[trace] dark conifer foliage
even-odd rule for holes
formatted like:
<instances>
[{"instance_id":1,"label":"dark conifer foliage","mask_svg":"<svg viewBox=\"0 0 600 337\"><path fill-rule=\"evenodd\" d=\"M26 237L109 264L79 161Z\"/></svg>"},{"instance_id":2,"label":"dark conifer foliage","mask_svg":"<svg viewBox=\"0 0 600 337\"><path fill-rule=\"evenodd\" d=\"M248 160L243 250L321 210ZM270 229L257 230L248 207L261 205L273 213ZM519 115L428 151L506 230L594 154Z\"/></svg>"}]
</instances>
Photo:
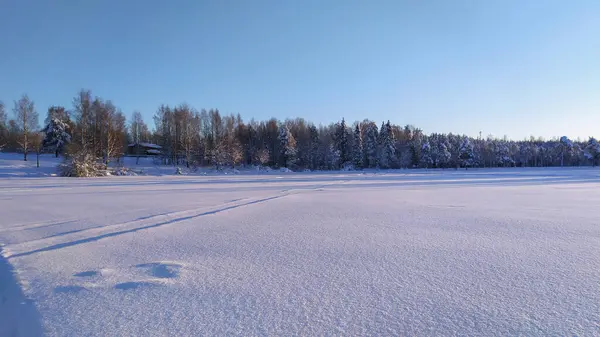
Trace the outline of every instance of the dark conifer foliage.
<instances>
[{"instance_id":1,"label":"dark conifer foliage","mask_svg":"<svg viewBox=\"0 0 600 337\"><path fill-rule=\"evenodd\" d=\"M285 167L296 170L427 168L527 167L600 165L600 146L596 139L574 140L563 137L548 140L533 138L517 141L492 137L471 137L451 133L443 134L434 133L427 135L420 129L410 125L395 125L389 121L377 122L367 119L349 124L344 118L329 125L316 125L301 118L282 121L273 118L265 121L245 120L238 114L223 114L217 109L197 109L187 104L159 106L153 114L154 127L150 128L140 111L126 112L131 118L127 121L123 112L111 100L94 95L90 90L82 89L75 96L71 107L52 106L48 109L42 127L38 125L36 107L26 94L15 104L13 120L9 118L4 104L0 101L0 150L28 153L35 150L30 137L40 131L44 133L43 150L57 155L73 153L85 149L86 153L105 163L133 154L131 149L146 148L144 153L134 151L136 155L152 155L160 163L172 165L230 167L249 165L267 165L273 167Z\"/></svg>"}]
</instances>

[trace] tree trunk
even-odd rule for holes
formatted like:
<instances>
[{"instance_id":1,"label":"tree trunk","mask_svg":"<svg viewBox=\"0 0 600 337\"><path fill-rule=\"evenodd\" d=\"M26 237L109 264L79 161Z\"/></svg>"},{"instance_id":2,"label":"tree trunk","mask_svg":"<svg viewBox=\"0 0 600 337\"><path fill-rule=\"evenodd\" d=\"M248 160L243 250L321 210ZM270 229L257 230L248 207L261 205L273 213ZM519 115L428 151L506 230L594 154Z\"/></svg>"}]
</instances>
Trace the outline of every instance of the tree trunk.
<instances>
[{"instance_id":1,"label":"tree trunk","mask_svg":"<svg viewBox=\"0 0 600 337\"><path fill-rule=\"evenodd\" d=\"M41 167L40 166L39 155L40 157L40 151L37 151L36 156L37 168Z\"/></svg>"},{"instance_id":2,"label":"tree trunk","mask_svg":"<svg viewBox=\"0 0 600 337\"><path fill-rule=\"evenodd\" d=\"M24 161L27 161L27 150L25 150L24 153Z\"/></svg>"}]
</instances>

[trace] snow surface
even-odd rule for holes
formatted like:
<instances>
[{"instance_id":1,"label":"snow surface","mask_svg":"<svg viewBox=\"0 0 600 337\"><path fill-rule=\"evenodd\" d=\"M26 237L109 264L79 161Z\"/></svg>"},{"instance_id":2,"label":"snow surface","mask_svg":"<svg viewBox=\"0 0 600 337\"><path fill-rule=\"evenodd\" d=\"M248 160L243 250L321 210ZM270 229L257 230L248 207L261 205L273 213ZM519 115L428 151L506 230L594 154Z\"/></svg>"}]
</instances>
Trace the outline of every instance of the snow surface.
<instances>
[{"instance_id":1,"label":"snow surface","mask_svg":"<svg viewBox=\"0 0 600 337\"><path fill-rule=\"evenodd\" d=\"M385 172L282 173L200 176L173 175L108 177L84 179L34 176L32 167L26 176L8 172L18 164L10 159L0 159L0 313L0 336L38 336L41 330L48 336L189 336L342 335L346 336L523 335L600 335L600 322L600 169L568 169L429 170Z\"/></svg>"}]
</instances>

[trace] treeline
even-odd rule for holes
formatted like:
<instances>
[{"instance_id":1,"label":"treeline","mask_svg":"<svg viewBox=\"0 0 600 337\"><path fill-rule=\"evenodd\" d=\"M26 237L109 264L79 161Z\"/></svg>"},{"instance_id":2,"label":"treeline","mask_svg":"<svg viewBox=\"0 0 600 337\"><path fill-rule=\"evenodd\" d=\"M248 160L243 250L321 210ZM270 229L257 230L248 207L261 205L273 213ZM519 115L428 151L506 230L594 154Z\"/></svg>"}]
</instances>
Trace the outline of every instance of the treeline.
<instances>
[{"instance_id":1,"label":"treeline","mask_svg":"<svg viewBox=\"0 0 600 337\"><path fill-rule=\"evenodd\" d=\"M186 104L173 106L161 105L154 115L154 131L149 129L140 112L133 112L128 122L123 113L112 102L93 95L89 90L82 90L76 96L70 109L56 105L48 108L42 129L38 127L38 114L33 101L26 96L14 102L13 118L8 119L5 106L0 102L0 147L7 151L23 151L25 161L28 152L51 151L58 155L62 153L69 154L86 151L105 163L120 159L126 152L128 144L151 143L161 146L160 160L165 164L185 165L191 167L212 165L218 167L252 165L317 170L378 168L419 168L496 167L525 166L529 167L597 165L600 161L600 145L594 137L584 141L573 141L565 137L550 140L534 139L515 141L490 137L474 138L450 133L425 135L418 127L393 125L389 121L379 124L367 119L349 124L344 120L324 126L317 126L301 118L279 121L275 118L265 121L244 121L240 115L223 115L217 109L197 110Z\"/></svg>"}]
</instances>

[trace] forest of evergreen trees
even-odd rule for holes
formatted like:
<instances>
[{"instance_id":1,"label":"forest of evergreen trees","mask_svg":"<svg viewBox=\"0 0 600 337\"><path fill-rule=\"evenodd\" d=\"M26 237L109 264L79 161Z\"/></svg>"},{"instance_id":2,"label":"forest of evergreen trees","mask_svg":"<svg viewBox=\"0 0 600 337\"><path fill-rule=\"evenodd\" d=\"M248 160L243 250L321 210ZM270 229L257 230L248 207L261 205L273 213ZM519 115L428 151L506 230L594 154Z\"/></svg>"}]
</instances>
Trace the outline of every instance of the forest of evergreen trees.
<instances>
[{"instance_id":1,"label":"forest of evergreen trees","mask_svg":"<svg viewBox=\"0 0 600 337\"><path fill-rule=\"evenodd\" d=\"M126 155L127 144L152 143L162 146L161 163L194 166L217 166L215 167L254 165L288 168L292 170L322 170L376 168L417 168L578 166L597 165L600 161L600 146L595 138L575 141L564 137L549 140L531 139L519 141L489 137L474 138L456 134L424 134L418 127L393 125L389 121L380 123L366 119L349 124L344 120L324 126L317 126L301 118L285 120L245 121L239 115L222 115L217 109L197 110L188 105L160 106L154 114L154 130L150 130L141 113L134 111L129 120L111 101L93 96L89 90L82 90L74 97L72 107L51 106L41 126L34 102L26 95L15 101L9 118L10 107L0 103L0 150L23 153L25 161L30 152L51 152L58 155L74 153L83 149L94 155L97 160L107 163Z\"/></svg>"}]
</instances>

